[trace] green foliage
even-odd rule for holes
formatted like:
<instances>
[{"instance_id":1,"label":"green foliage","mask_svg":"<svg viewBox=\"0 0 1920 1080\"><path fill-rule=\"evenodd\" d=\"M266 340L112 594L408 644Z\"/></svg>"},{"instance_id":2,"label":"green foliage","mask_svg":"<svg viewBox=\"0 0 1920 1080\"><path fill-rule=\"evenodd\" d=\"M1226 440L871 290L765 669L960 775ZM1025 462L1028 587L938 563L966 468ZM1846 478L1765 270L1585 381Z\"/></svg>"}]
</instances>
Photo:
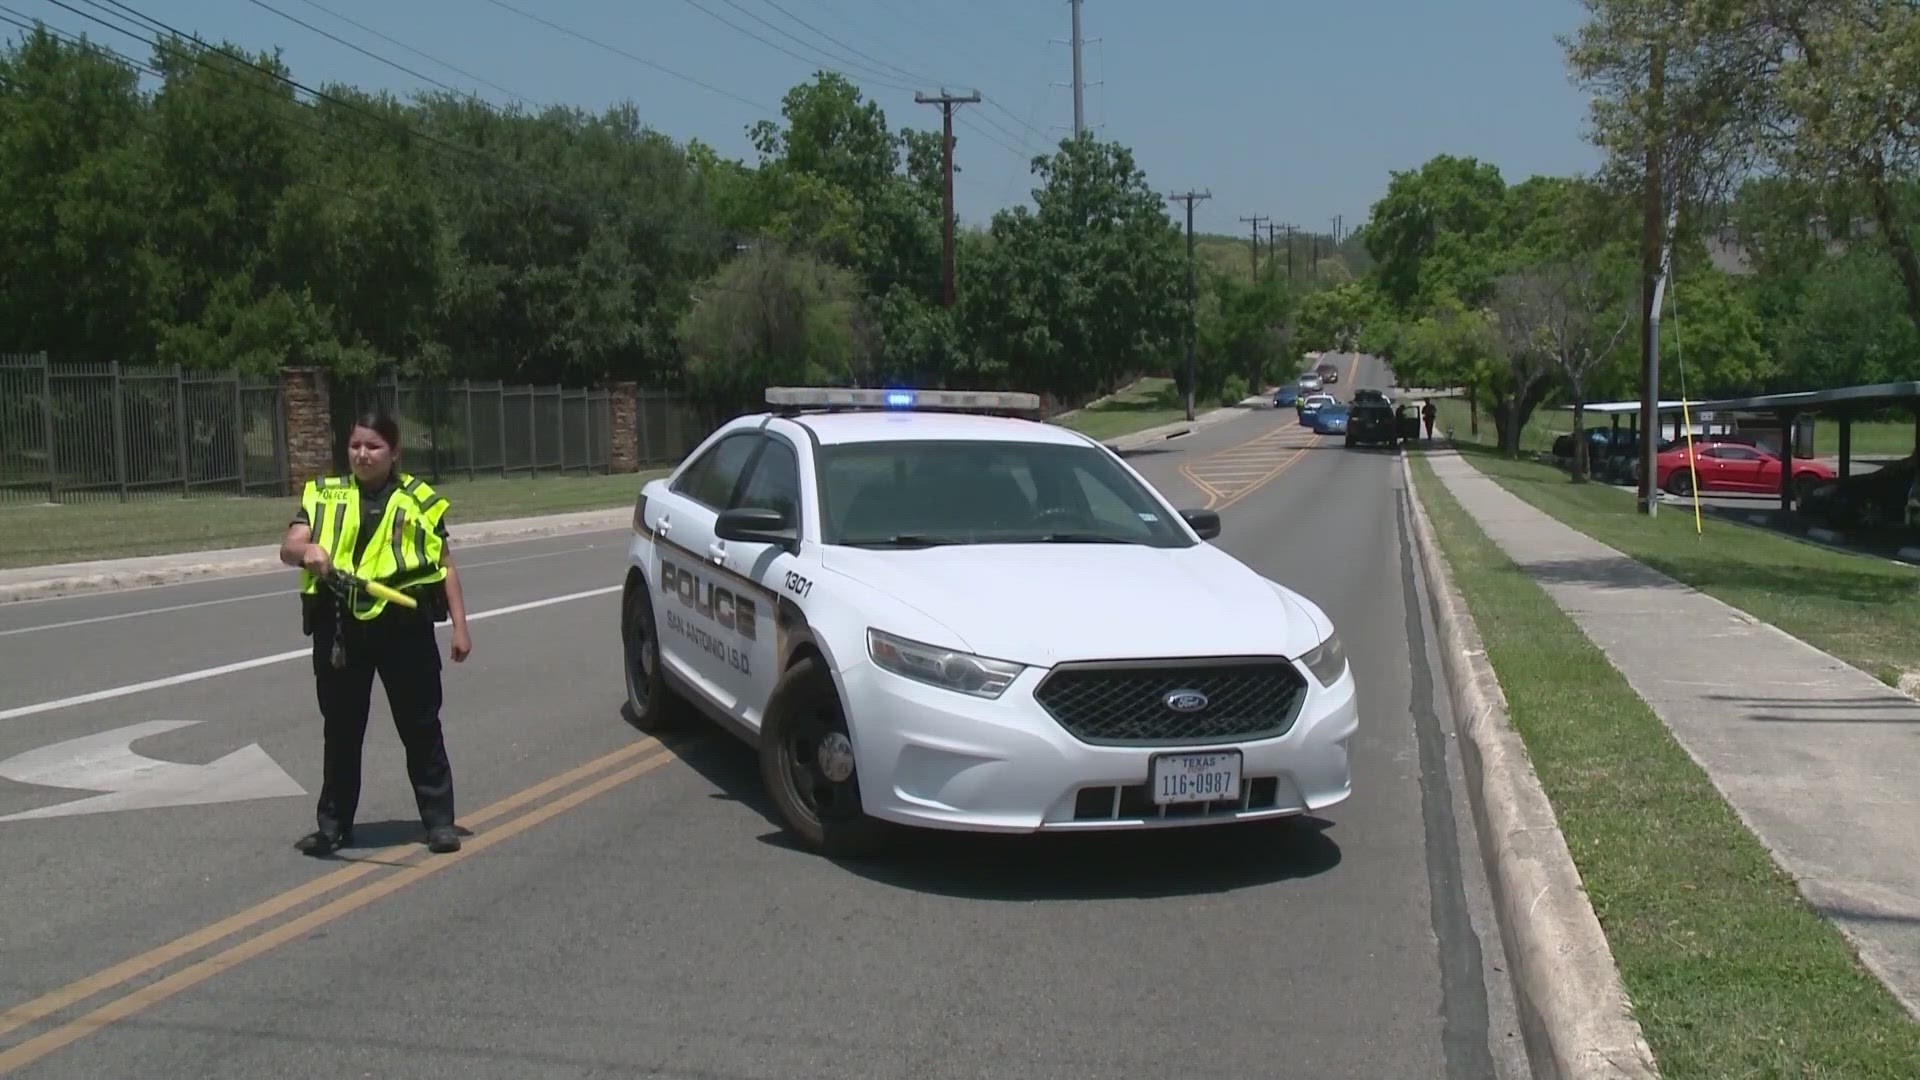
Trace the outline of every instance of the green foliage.
<instances>
[{"instance_id":1,"label":"green foliage","mask_svg":"<svg viewBox=\"0 0 1920 1080\"><path fill-rule=\"evenodd\" d=\"M720 400L748 400L767 385L846 385L867 344L859 315L857 276L804 254L790 253L772 241L762 241L696 287L692 308L682 319L678 333L690 379Z\"/></svg>"},{"instance_id":2,"label":"green foliage","mask_svg":"<svg viewBox=\"0 0 1920 1080\"><path fill-rule=\"evenodd\" d=\"M282 365L320 365L354 377L388 371L443 377L579 383L618 379L692 387L719 401L751 400L766 381L1013 385L1081 401L1170 362L1187 326L1184 237L1126 148L1085 137L1033 161L1035 208L999 213L987 229L957 231L954 305L942 304L943 153L938 133L891 129L883 112L846 79L825 72L786 93L780 116L748 129L759 161L729 161L698 140L680 145L646 126L635 108L503 110L451 93L401 101L337 85L308 101L277 56L168 37L148 62L160 81L146 94L129 64L88 45L36 30L0 51L0 312L9 333L0 350L268 373ZM1237 291L1207 338L1209 387L1260 376L1286 319L1284 289Z\"/></svg>"}]
</instances>

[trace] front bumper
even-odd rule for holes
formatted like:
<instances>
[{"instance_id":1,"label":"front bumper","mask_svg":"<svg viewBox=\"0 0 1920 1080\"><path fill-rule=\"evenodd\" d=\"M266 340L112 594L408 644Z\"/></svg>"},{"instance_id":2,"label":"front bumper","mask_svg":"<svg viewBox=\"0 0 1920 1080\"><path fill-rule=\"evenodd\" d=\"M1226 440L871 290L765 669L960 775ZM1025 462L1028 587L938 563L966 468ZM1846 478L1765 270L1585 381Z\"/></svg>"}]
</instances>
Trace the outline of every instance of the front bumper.
<instances>
[{"instance_id":1,"label":"front bumper","mask_svg":"<svg viewBox=\"0 0 1920 1080\"><path fill-rule=\"evenodd\" d=\"M901 824L951 830L1013 833L1172 827L1285 817L1334 806L1351 796L1350 743L1359 723L1351 668L1329 689L1308 677L1309 693L1293 726L1276 738L1198 747L1089 745L1071 736L1032 696L1047 671L1029 668L998 700L989 701L915 682L880 669L864 659L840 674L865 812ZM1187 749L1199 751L1233 749L1244 755L1238 803L1155 805L1149 787L1149 761L1154 755Z\"/></svg>"}]
</instances>

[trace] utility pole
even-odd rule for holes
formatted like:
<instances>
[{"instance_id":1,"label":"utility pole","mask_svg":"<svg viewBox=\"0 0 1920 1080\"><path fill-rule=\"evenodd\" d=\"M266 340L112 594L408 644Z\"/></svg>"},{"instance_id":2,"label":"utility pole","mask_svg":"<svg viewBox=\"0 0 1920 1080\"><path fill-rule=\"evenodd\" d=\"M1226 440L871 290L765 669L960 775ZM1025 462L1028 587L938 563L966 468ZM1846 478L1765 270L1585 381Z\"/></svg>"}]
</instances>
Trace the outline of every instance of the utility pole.
<instances>
[{"instance_id":1,"label":"utility pole","mask_svg":"<svg viewBox=\"0 0 1920 1080\"><path fill-rule=\"evenodd\" d=\"M1293 256L1294 252L1293 237L1297 227L1291 223L1284 226L1287 233L1287 269L1289 282L1293 281L1294 273L1294 265Z\"/></svg>"},{"instance_id":2,"label":"utility pole","mask_svg":"<svg viewBox=\"0 0 1920 1080\"><path fill-rule=\"evenodd\" d=\"M1269 280L1273 278L1275 273L1274 268L1276 264L1275 259L1275 253L1278 249L1275 240L1275 236L1280 227L1269 221L1266 227L1268 235L1269 247Z\"/></svg>"},{"instance_id":3,"label":"utility pole","mask_svg":"<svg viewBox=\"0 0 1920 1080\"><path fill-rule=\"evenodd\" d=\"M1239 221L1252 223L1252 271L1253 279L1257 284L1258 278L1258 248L1260 223L1271 219L1266 216L1255 216L1253 217L1240 217Z\"/></svg>"},{"instance_id":4,"label":"utility pole","mask_svg":"<svg viewBox=\"0 0 1920 1080\"><path fill-rule=\"evenodd\" d=\"M1074 113L1073 133L1077 141L1084 129L1084 109L1083 98L1084 84L1082 60L1081 0L1069 0L1071 11L1072 27L1071 40L1073 105Z\"/></svg>"},{"instance_id":5,"label":"utility pole","mask_svg":"<svg viewBox=\"0 0 1920 1080\"><path fill-rule=\"evenodd\" d=\"M1333 235L1333 243L1336 247L1342 242L1343 236L1342 229L1343 219L1343 215L1334 215L1332 219L1334 228Z\"/></svg>"},{"instance_id":6,"label":"utility pole","mask_svg":"<svg viewBox=\"0 0 1920 1080\"><path fill-rule=\"evenodd\" d=\"M941 95L934 96L915 93L915 103L938 105L943 115L944 227L944 249L942 302L944 307L951 308L954 302L954 211L953 188L953 108L960 104L977 103L982 99L977 91L965 96L949 95L943 91Z\"/></svg>"},{"instance_id":7,"label":"utility pole","mask_svg":"<svg viewBox=\"0 0 1920 1080\"><path fill-rule=\"evenodd\" d=\"M1642 279L1642 379L1640 409L1640 444L1641 474L1637 496L1638 508L1650 518L1656 515L1660 492L1655 478L1660 427L1658 406L1659 395L1658 319L1660 294L1659 283L1665 238L1661 232L1665 199L1661 163L1661 129L1665 58L1664 46L1656 40L1650 52L1645 173L1644 177L1641 257Z\"/></svg>"},{"instance_id":8,"label":"utility pole","mask_svg":"<svg viewBox=\"0 0 1920 1080\"><path fill-rule=\"evenodd\" d=\"M1187 421L1192 422L1195 418L1194 402L1196 314L1194 254L1193 209L1195 202L1211 198L1210 191L1197 193L1189 189L1187 193L1169 195L1170 200L1183 201L1186 207L1186 230L1188 273L1187 289L1188 295L1189 319L1186 336L1186 351L1185 408Z\"/></svg>"}]
</instances>

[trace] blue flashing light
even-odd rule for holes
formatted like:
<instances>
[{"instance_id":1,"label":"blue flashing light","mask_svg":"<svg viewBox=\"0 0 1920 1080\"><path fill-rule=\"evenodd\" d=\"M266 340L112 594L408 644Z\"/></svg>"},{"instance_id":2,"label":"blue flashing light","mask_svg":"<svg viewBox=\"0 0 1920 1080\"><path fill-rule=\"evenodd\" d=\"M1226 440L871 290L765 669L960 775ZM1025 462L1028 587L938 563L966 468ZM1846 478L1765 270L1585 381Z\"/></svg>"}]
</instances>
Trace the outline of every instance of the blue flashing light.
<instances>
[{"instance_id":1,"label":"blue flashing light","mask_svg":"<svg viewBox=\"0 0 1920 1080\"><path fill-rule=\"evenodd\" d=\"M887 392L885 401L888 408L912 408L915 402L915 394L911 391L893 390Z\"/></svg>"}]
</instances>

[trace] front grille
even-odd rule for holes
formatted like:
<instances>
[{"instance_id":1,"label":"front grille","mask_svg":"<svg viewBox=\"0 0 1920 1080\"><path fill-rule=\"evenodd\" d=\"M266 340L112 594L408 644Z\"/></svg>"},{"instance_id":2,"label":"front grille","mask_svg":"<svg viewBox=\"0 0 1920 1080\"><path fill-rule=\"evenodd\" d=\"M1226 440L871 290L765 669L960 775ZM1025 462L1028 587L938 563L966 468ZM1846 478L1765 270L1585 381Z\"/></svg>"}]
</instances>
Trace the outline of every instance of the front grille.
<instances>
[{"instance_id":1,"label":"front grille","mask_svg":"<svg viewBox=\"0 0 1920 1080\"><path fill-rule=\"evenodd\" d=\"M1271 738L1285 734L1295 721L1306 694L1306 681L1292 664L1278 657L1239 659L1158 661L1069 664L1057 668L1044 679L1034 694L1042 707L1074 737L1089 744L1140 746L1174 745L1197 746ZM1186 713L1171 708L1166 699L1176 691L1197 691L1207 698L1205 707Z\"/></svg>"}]
</instances>

